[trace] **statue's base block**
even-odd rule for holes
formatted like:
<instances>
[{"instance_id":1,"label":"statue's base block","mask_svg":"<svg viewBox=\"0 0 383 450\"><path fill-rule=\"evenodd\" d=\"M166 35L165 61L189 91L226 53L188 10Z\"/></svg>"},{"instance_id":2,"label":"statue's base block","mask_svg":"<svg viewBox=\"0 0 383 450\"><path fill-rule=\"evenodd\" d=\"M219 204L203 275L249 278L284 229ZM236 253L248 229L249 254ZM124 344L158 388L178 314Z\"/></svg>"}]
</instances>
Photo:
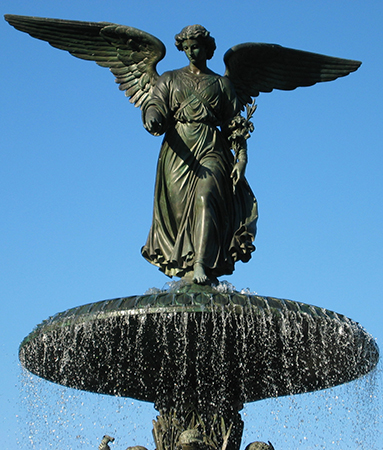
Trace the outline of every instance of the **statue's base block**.
<instances>
[{"instance_id":1,"label":"statue's base block","mask_svg":"<svg viewBox=\"0 0 383 450\"><path fill-rule=\"evenodd\" d=\"M43 322L20 345L20 359L23 366L36 375L62 385L93 392L128 397L154 402L157 409L168 413L175 411L184 418L191 412L211 417L216 413L230 421L241 408L243 403L266 398L307 392L332 387L360 377L374 368L379 358L378 349L372 337L359 325L346 317L321 308L291 301L237 293L220 293L210 287L199 288L195 286L189 289L103 301L68 310Z\"/></svg>"}]
</instances>

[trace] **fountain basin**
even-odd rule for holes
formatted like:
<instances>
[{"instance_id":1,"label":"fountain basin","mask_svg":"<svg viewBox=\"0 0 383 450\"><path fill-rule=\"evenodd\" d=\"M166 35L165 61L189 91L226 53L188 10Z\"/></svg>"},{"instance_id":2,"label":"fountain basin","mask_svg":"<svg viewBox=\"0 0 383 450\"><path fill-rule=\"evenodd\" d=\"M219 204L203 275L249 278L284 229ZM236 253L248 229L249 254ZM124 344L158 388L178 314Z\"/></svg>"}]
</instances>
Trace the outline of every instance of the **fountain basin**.
<instances>
[{"instance_id":1,"label":"fountain basin","mask_svg":"<svg viewBox=\"0 0 383 450\"><path fill-rule=\"evenodd\" d=\"M153 402L157 405L176 403L178 399L203 399L212 405L222 398L240 408L241 404L267 398L320 390L351 381L366 374L376 366L379 358L378 348L374 340L359 324L344 316L322 308L288 300L237 293L220 293L210 288L197 292L167 292L107 300L77 307L55 315L37 326L22 342L19 354L22 365L31 372L52 382L77 389Z\"/></svg>"}]
</instances>

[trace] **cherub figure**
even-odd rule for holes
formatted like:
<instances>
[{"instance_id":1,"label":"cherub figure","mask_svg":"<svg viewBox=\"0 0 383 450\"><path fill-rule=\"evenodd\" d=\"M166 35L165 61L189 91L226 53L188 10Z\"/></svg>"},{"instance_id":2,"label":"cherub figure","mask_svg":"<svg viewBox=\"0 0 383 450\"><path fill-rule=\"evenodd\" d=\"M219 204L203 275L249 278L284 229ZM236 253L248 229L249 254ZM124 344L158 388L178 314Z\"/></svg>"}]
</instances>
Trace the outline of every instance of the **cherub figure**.
<instances>
[{"instance_id":1,"label":"cherub figure","mask_svg":"<svg viewBox=\"0 0 383 450\"><path fill-rule=\"evenodd\" d=\"M251 443L246 446L245 450L275 450L273 445L272 445L270 441L269 440L268 444L265 443L260 441L256 441Z\"/></svg>"},{"instance_id":2,"label":"cherub figure","mask_svg":"<svg viewBox=\"0 0 383 450\"><path fill-rule=\"evenodd\" d=\"M14 27L82 59L91 60L103 67L109 67L120 87L135 105L141 108L144 127L155 136L164 135L158 163L152 224L146 244L142 247L142 255L167 275L188 279L200 284L215 281L218 276L231 274L237 261L247 262L255 248L253 244L256 232L257 202L245 178L247 159L246 140L252 128L248 121L242 120L237 116L261 92L270 92L274 89L291 90L299 86L309 86L319 82L330 81L356 70L361 62L331 57L287 48L272 44L252 43L240 44L228 50L224 57L226 68L224 76L211 72L206 63L214 54L215 42L208 31L200 25L188 26L175 36L177 49L185 53L189 61L186 67L159 75L156 69L158 62L165 57L165 47L161 41L147 33L131 27L102 22L96 23L6 15L6 20Z\"/></svg>"},{"instance_id":3,"label":"cherub figure","mask_svg":"<svg viewBox=\"0 0 383 450\"><path fill-rule=\"evenodd\" d=\"M180 450L207 450L208 446L204 442L202 434L196 429L187 429L181 433L178 440L177 447Z\"/></svg>"},{"instance_id":4,"label":"cherub figure","mask_svg":"<svg viewBox=\"0 0 383 450\"><path fill-rule=\"evenodd\" d=\"M115 439L113 437L106 435L104 435L102 440L99 445L98 450L110 450L109 442L114 442Z\"/></svg>"}]
</instances>

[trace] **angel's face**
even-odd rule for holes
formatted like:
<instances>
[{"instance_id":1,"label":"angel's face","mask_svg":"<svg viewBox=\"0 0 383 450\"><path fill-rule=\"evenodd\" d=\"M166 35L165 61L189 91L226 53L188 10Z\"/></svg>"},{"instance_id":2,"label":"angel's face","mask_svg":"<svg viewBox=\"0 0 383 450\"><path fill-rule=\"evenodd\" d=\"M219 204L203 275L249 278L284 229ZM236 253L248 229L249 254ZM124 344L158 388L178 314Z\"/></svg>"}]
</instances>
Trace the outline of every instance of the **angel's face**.
<instances>
[{"instance_id":1,"label":"angel's face","mask_svg":"<svg viewBox=\"0 0 383 450\"><path fill-rule=\"evenodd\" d=\"M200 44L197 40L189 39L182 42L182 48L190 62L194 65L198 66L201 64L205 64L207 59L206 54L206 50L204 46Z\"/></svg>"}]
</instances>

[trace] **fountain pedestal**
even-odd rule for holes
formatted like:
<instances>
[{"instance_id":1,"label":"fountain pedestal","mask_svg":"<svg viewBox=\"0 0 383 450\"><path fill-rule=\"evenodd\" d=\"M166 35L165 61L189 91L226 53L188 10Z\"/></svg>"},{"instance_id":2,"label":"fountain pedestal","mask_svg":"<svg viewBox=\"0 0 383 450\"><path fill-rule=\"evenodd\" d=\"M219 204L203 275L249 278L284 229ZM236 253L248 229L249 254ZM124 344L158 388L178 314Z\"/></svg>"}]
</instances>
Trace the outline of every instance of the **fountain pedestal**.
<instances>
[{"instance_id":1,"label":"fountain pedestal","mask_svg":"<svg viewBox=\"0 0 383 450\"><path fill-rule=\"evenodd\" d=\"M235 292L223 293L209 287L202 288L191 285L175 291L107 300L71 309L50 318L38 326L20 345L20 361L29 371L48 380L77 389L153 402L161 414L153 427L157 450L175 448L181 431L198 426L208 444L217 448L239 449L243 425L238 412L244 403L274 397L320 390L348 382L364 375L374 368L379 358L377 346L371 336L357 323L343 316L322 308L292 301Z\"/></svg>"}]
</instances>

